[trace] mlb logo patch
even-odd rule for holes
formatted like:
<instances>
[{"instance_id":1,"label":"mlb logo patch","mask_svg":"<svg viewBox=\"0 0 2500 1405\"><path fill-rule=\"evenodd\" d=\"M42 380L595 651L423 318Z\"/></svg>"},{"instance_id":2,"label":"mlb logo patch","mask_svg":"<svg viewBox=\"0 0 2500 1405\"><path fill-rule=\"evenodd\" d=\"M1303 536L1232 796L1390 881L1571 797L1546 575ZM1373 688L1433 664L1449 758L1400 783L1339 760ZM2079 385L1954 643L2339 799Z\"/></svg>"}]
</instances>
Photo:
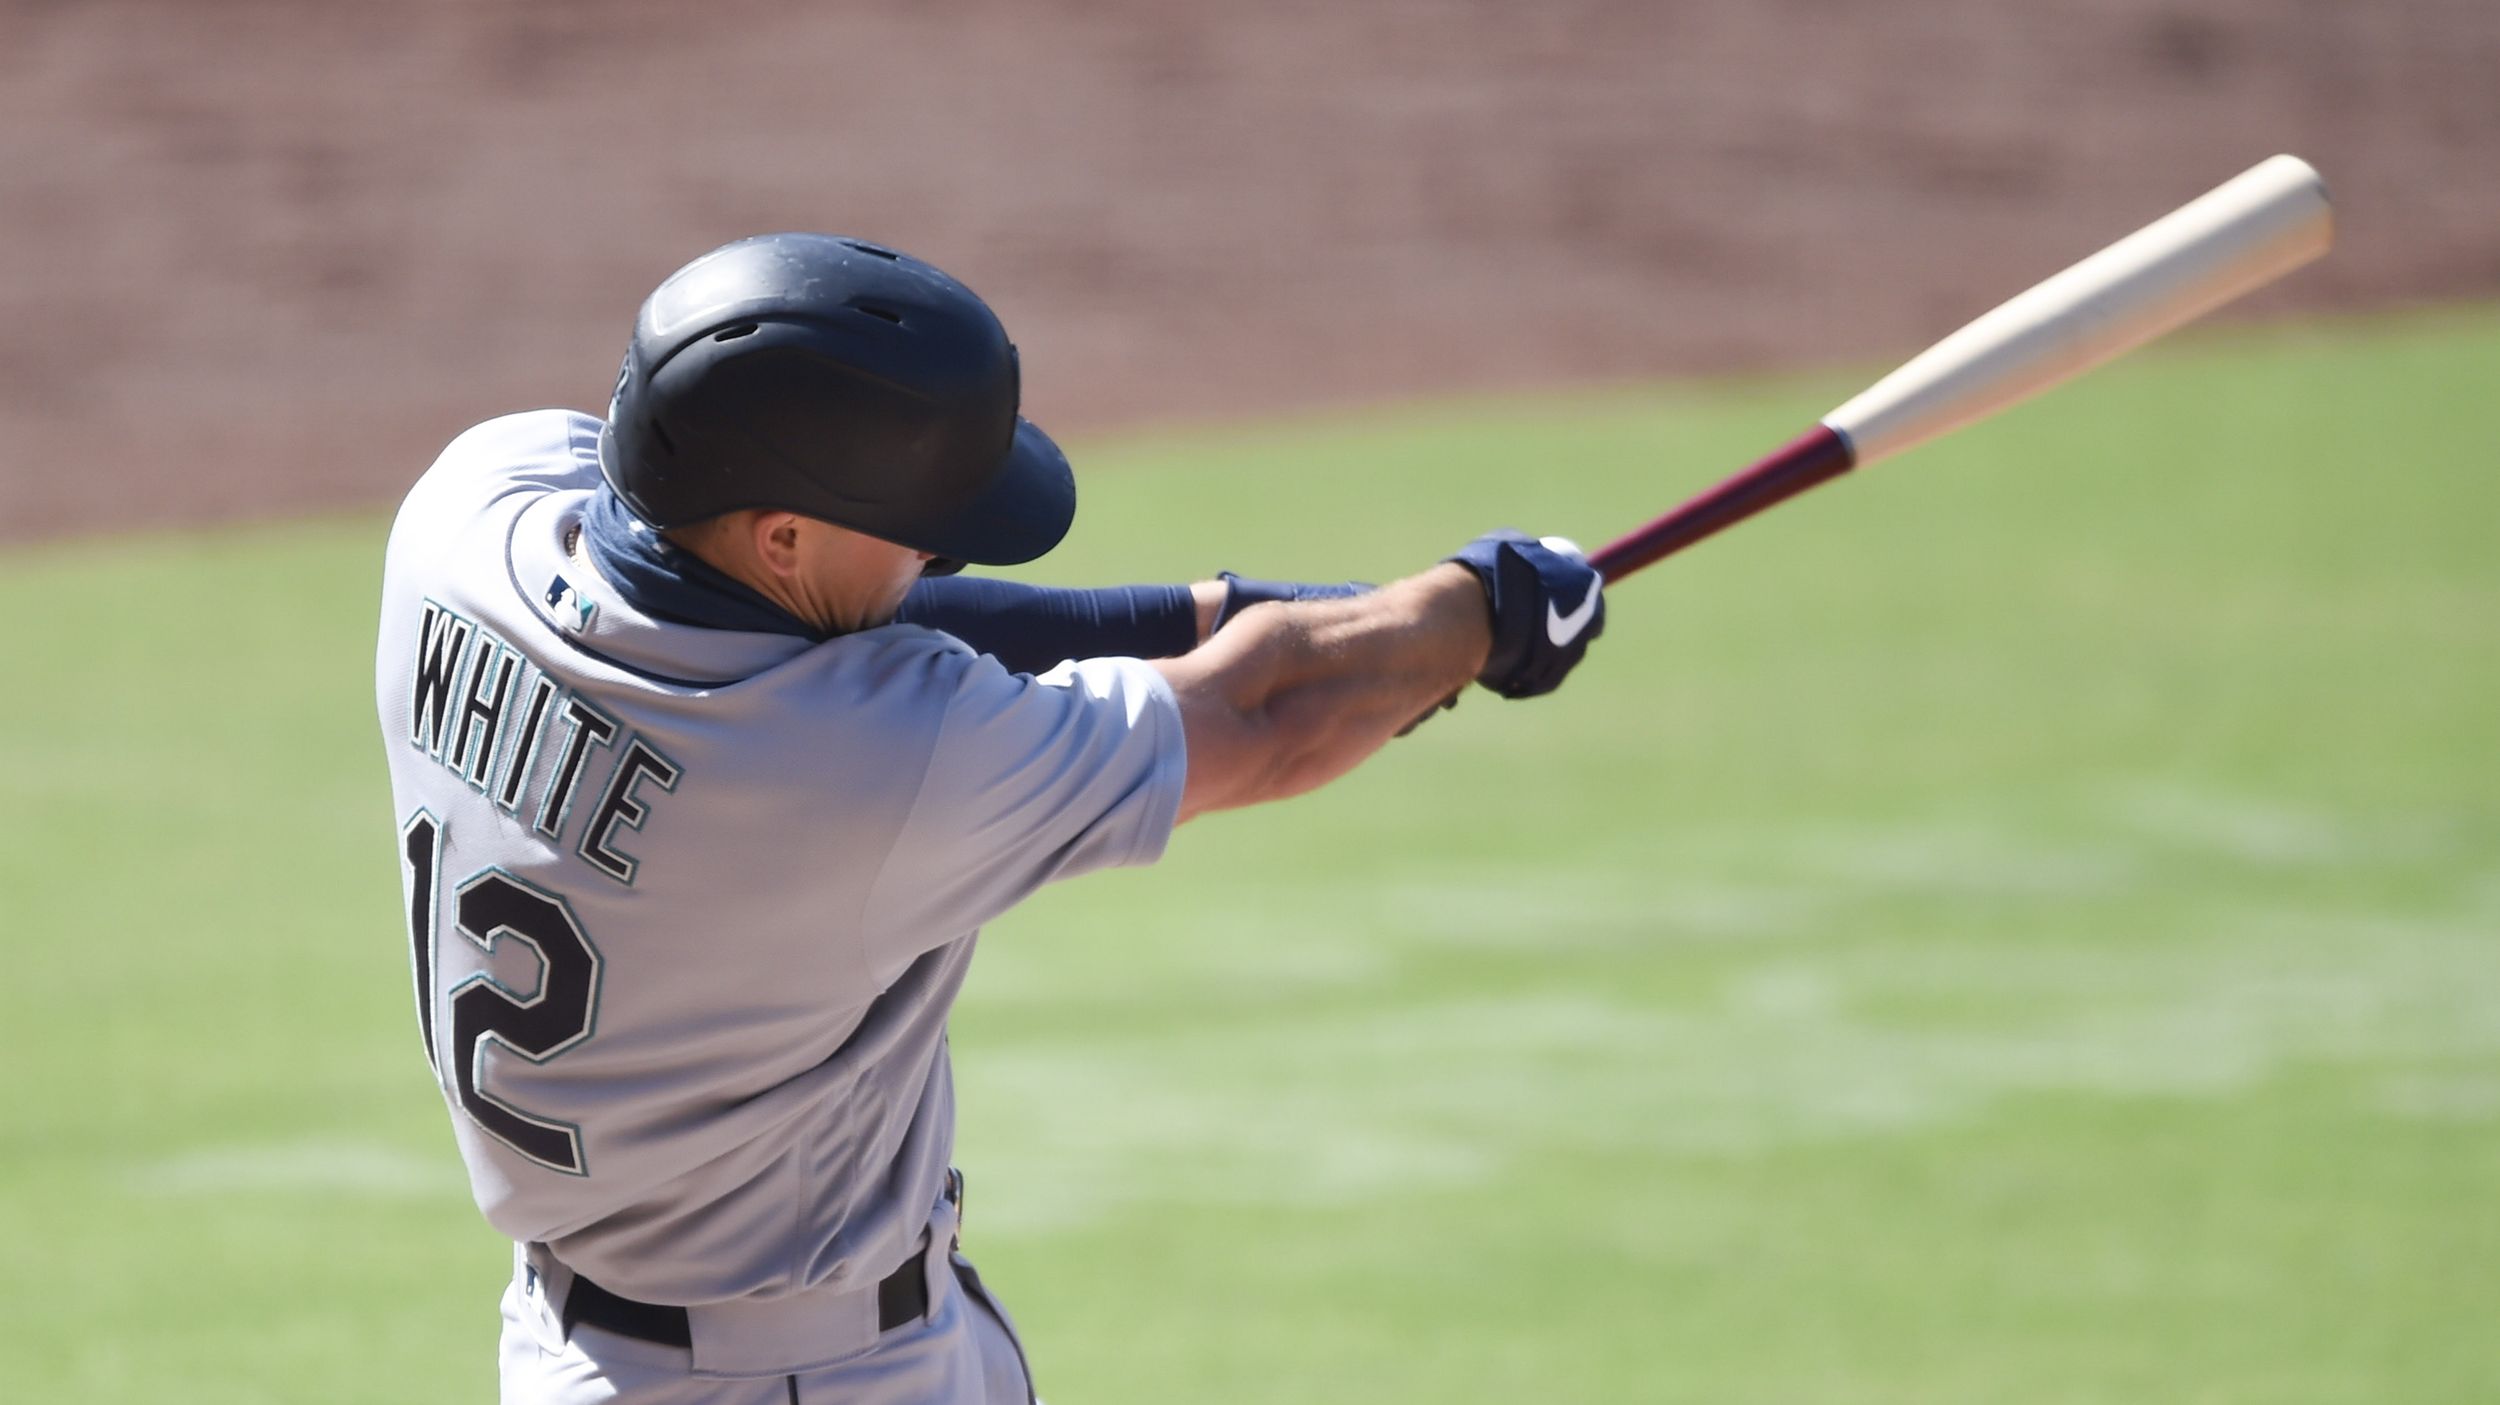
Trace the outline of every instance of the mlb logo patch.
<instances>
[{"instance_id":1,"label":"mlb logo patch","mask_svg":"<svg viewBox=\"0 0 2500 1405\"><path fill-rule=\"evenodd\" d=\"M544 598L546 605L558 613L560 621L566 627L576 632L586 628L596 609L595 603L579 592L562 575L552 577ZM569 602L571 613L567 616L565 608Z\"/></svg>"}]
</instances>

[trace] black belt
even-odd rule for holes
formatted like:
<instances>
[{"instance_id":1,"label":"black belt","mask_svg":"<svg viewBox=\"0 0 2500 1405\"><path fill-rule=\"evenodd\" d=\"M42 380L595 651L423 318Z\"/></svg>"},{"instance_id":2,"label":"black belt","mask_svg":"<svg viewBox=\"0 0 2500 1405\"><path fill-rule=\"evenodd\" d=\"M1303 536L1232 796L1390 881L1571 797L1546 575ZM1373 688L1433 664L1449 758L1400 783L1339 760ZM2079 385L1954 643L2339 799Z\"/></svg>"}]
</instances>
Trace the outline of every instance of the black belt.
<instances>
[{"instance_id":1,"label":"black belt","mask_svg":"<svg viewBox=\"0 0 2500 1405\"><path fill-rule=\"evenodd\" d=\"M562 1329L568 1340L577 1324L586 1324L623 1336L657 1344L685 1348L691 1347L690 1319L685 1307L646 1303L618 1296L587 1278L576 1275L561 1313ZM877 1285L879 1329L883 1333L919 1320L927 1315L926 1238L914 1255Z\"/></svg>"},{"instance_id":2,"label":"black belt","mask_svg":"<svg viewBox=\"0 0 2500 1405\"><path fill-rule=\"evenodd\" d=\"M568 1341L575 1326L584 1323L616 1334L656 1344L691 1348L690 1320L685 1307L639 1302L611 1292L577 1274L561 1311L561 1327ZM912 1256L877 1284L880 1333L923 1319L930 1308L925 1268L929 1239L924 1231ZM962 1201L962 1176L950 1168L944 1190L944 1199L960 1208Z\"/></svg>"}]
</instances>

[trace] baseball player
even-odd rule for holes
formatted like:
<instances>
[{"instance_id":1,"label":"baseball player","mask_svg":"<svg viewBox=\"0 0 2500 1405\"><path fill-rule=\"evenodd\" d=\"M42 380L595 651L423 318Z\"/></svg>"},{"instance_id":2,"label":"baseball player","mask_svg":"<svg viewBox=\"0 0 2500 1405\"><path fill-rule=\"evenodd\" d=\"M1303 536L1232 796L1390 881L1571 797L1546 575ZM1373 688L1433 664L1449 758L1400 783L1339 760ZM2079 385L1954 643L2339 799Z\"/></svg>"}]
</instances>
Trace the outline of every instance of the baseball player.
<instances>
[{"instance_id":1,"label":"baseball player","mask_svg":"<svg viewBox=\"0 0 2500 1405\"><path fill-rule=\"evenodd\" d=\"M405 498L388 543L377 660L378 710L392 777L421 1035L483 1214L517 1246L499 1354L503 1399L526 1404L1030 1401L1031 1386L1015 1331L961 1253L946 1020L982 925L1052 879L1157 859L1176 825L1196 814L1283 798L1338 776L1474 679L1510 697L1556 688L1604 625L1598 578L1569 544L1500 532L1379 590L1217 579L1184 586L1053 592L943 575L960 564L1016 565L1052 549L1074 516L1073 480L1061 451L1020 415L1016 352L982 300L927 263L857 240L794 233L731 243L669 276L643 305L607 418L550 410L488 421L457 438Z\"/></svg>"}]
</instances>

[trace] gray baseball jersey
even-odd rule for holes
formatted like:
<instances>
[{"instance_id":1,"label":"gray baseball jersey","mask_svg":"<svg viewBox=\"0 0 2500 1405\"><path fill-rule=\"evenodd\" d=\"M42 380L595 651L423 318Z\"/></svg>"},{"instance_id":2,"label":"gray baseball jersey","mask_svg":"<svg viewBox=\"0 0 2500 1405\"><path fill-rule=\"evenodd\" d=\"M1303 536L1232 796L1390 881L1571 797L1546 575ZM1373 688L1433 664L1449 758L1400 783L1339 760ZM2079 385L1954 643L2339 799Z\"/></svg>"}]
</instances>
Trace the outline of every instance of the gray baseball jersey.
<instances>
[{"instance_id":1,"label":"gray baseball jersey","mask_svg":"<svg viewBox=\"0 0 2500 1405\"><path fill-rule=\"evenodd\" d=\"M1053 878L1158 858L1176 819L1186 764L1178 709L1161 675L1134 659L1089 659L1035 678L1011 673L942 632L897 624L823 641L675 623L640 613L590 568L579 525L599 481L596 418L551 410L493 420L459 437L407 497L389 539L376 685L396 807L421 1029L481 1209L495 1227L621 1295L663 1304L704 1304L872 1284L912 1255L945 1179L954 1113L944 1026L981 925Z\"/></svg>"}]
</instances>

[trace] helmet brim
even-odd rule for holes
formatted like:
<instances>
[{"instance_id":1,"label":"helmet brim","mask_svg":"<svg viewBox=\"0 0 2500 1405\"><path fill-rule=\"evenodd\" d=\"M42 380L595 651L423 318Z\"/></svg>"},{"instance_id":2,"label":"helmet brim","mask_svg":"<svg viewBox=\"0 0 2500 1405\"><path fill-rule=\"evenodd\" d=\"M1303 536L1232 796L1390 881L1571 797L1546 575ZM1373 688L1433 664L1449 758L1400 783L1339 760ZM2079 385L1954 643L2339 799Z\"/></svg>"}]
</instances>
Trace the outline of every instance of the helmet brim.
<instances>
[{"instance_id":1,"label":"helmet brim","mask_svg":"<svg viewBox=\"0 0 2500 1405\"><path fill-rule=\"evenodd\" d=\"M1065 454L1041 428L1019 416L1007 461L987 488L966 506L916 532L902 544L952 560L990 566L1011 566L1035 560L1057 547L1072 525L1076 504L1073 474Z\"/></svg>"}]
</instances>

